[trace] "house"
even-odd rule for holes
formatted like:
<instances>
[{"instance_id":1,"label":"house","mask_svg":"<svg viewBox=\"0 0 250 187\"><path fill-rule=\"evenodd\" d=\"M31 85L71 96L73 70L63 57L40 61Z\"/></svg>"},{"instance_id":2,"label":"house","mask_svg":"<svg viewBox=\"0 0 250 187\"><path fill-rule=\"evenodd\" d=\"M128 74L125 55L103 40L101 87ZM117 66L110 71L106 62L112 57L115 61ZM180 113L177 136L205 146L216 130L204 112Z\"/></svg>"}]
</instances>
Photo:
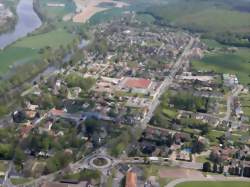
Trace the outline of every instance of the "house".
<instances>
[{"instance_id":1,"label":"house","mask_svg":"<svg viewBox=\"0 0 250 187\"><path fill-rule=\"evenodd\" d=\"M51 127L53 126L53 122L51 121L47 121L43 126L39 127L39 133L42 134L43 132L47 132L47 133L51 131Z\"/></svg>"},{"instance_id":2,"label":"house","mask_svg":"<svg viewBox=\"0 0 250 187\"><path fill-rule=\"evenodd\" d=\"M137 185L137 177L136 173L132 172L133 171L128 171L126 175L126 178L125 187L136 187Z\"/></svg>"}]
</instances>

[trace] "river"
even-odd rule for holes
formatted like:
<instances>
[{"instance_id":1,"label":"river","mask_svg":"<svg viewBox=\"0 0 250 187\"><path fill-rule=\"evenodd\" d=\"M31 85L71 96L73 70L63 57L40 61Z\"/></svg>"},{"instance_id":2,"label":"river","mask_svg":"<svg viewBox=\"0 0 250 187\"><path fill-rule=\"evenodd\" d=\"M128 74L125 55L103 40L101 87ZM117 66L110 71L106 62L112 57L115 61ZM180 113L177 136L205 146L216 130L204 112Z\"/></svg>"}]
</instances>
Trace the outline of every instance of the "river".
<instances>
[{"instance_id":1,"label":"river","mask_svg":"<svg viewBox=\"0 0 250 187\"><path fill-rule=\"evenodd\" d=\"M16 12L18 17L18 21L16 25L14 30L4 34L0 35L0 49L2 49L11 44L17 40L23 37L27 36L28 33L30 33L38 28L42 25L42 22L36 13L33 8L33 0L20 0L16 9Z\"/></svg>"}]
</instances>

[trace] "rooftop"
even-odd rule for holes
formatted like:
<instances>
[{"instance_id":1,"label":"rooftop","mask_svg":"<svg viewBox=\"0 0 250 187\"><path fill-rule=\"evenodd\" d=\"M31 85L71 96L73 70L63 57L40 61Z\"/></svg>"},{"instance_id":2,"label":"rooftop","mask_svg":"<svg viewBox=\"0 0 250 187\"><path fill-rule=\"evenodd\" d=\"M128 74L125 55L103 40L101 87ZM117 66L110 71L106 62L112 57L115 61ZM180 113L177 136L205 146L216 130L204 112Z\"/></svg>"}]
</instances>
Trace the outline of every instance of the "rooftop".
<instances>
[{"instance_id":1,"label":"rooftop","mask_svg":"<svg viewBox=\"0 0 250 187\"><path fill-rule=\"evenodd\" d=\"M146 89L150 86L151 82L151 80L140 78L126 78L125 83L124 81L124 85L128 88L135 88Z\"/></svg>"}]
</instances>

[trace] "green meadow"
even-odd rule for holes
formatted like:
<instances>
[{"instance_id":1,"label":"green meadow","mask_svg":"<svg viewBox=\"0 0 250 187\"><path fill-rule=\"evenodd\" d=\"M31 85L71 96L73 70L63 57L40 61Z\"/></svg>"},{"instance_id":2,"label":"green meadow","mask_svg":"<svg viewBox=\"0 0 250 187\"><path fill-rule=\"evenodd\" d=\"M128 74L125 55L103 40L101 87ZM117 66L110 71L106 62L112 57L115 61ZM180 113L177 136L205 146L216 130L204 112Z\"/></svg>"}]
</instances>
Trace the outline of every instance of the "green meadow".
<instances>
[{"instance_id":1,"label":"green meadow","mask_svg":"<svg viewBox=\"0 0 250 187\"><path fill-rule=\"evenodd\" d=\"M54 49L58 48L60 45L64 45L64 46L72 42L75 37L75 36L69 33L64 30L58 30L52 31L44 34L40 34L38 35L26 37L18 41L12 45L1 51L0 52L0 60L1 58L0 64L1 66L0 71L0 75L3 75L7 73L14 65L18 65L26 63L34 63L38 61L41 57L38 52L39 50L40 49L44 47L49 46Z\"/></svg>"},{"instance_id":2,"label":"green meadow","mask_svg":"<svg viewBox=\"0 0 250 187\"><path fill-rule=\"evenodd\" d=\"M67 14L72 13L75 11L76 7L73 1L74 0L41 0L43 1L39 1L41 8L44 14L51 19L60 18L60 19ZM51 7L47 6L48 3L63 4L65 4L65 7Z\"/></svg>"}]
</instances>

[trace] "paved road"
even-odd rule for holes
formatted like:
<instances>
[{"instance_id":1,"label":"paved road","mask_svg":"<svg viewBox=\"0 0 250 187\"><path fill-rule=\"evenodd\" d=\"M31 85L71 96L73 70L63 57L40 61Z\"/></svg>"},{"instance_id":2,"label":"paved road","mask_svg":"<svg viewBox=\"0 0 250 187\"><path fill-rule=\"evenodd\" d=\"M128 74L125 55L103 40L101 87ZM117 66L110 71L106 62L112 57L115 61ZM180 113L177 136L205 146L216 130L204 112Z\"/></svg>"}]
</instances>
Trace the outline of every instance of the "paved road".
<instances>
[{"instance_id":1,"label":"paved road","mask_svg":"<svg viewBox=\"0 0 250 187\"><path fill-rule=\"evenodd\" d=\"M229 120L231 116L232 108L231 108L233 104L233 101L234 97L237 97L241 91L243 87L242 85L238 85L238 86L234 88L230 94L227 99L227 108L226 117L225 115L224 120L228 121Z\"/></svg>"},{"instance_id":2,"label":"paved road","mask_svg":"<svg viewBox=\"0 0 250 187\"><path fill-rule=\"evenodd\" d=\"M219 176L210 176L206 178L205 177L201 178L182 178L174 180L167 184L165 187L174 187L178 184L185 182L200 181L243 181L250 182L250 179L249 178L237 177L225 177L221 175Z\"/></svg>"},{"instance_id":3,"label":"paved road","mask_svg":"<svg viewBox=\"0 0 250 187\"><path fill-rule=\"evenodd\" d=\"M141 124L140 124L143 129L146 128L147 123L149 122L153 115L155 110L160 103L160 98L165 91L169 88L173 81L177 73L183 66L183 64L188 62L188 60L187 56L189 55L190 51L192 48L195 41L195 39L193 38L191 38L189 43L186 47L181 55L173 66L171 71L169 75L166 77L161 85L160 90L156 97L155 98L152 102L148 112L146 116L141 122Z\"/></svg>"}]
</instances>

